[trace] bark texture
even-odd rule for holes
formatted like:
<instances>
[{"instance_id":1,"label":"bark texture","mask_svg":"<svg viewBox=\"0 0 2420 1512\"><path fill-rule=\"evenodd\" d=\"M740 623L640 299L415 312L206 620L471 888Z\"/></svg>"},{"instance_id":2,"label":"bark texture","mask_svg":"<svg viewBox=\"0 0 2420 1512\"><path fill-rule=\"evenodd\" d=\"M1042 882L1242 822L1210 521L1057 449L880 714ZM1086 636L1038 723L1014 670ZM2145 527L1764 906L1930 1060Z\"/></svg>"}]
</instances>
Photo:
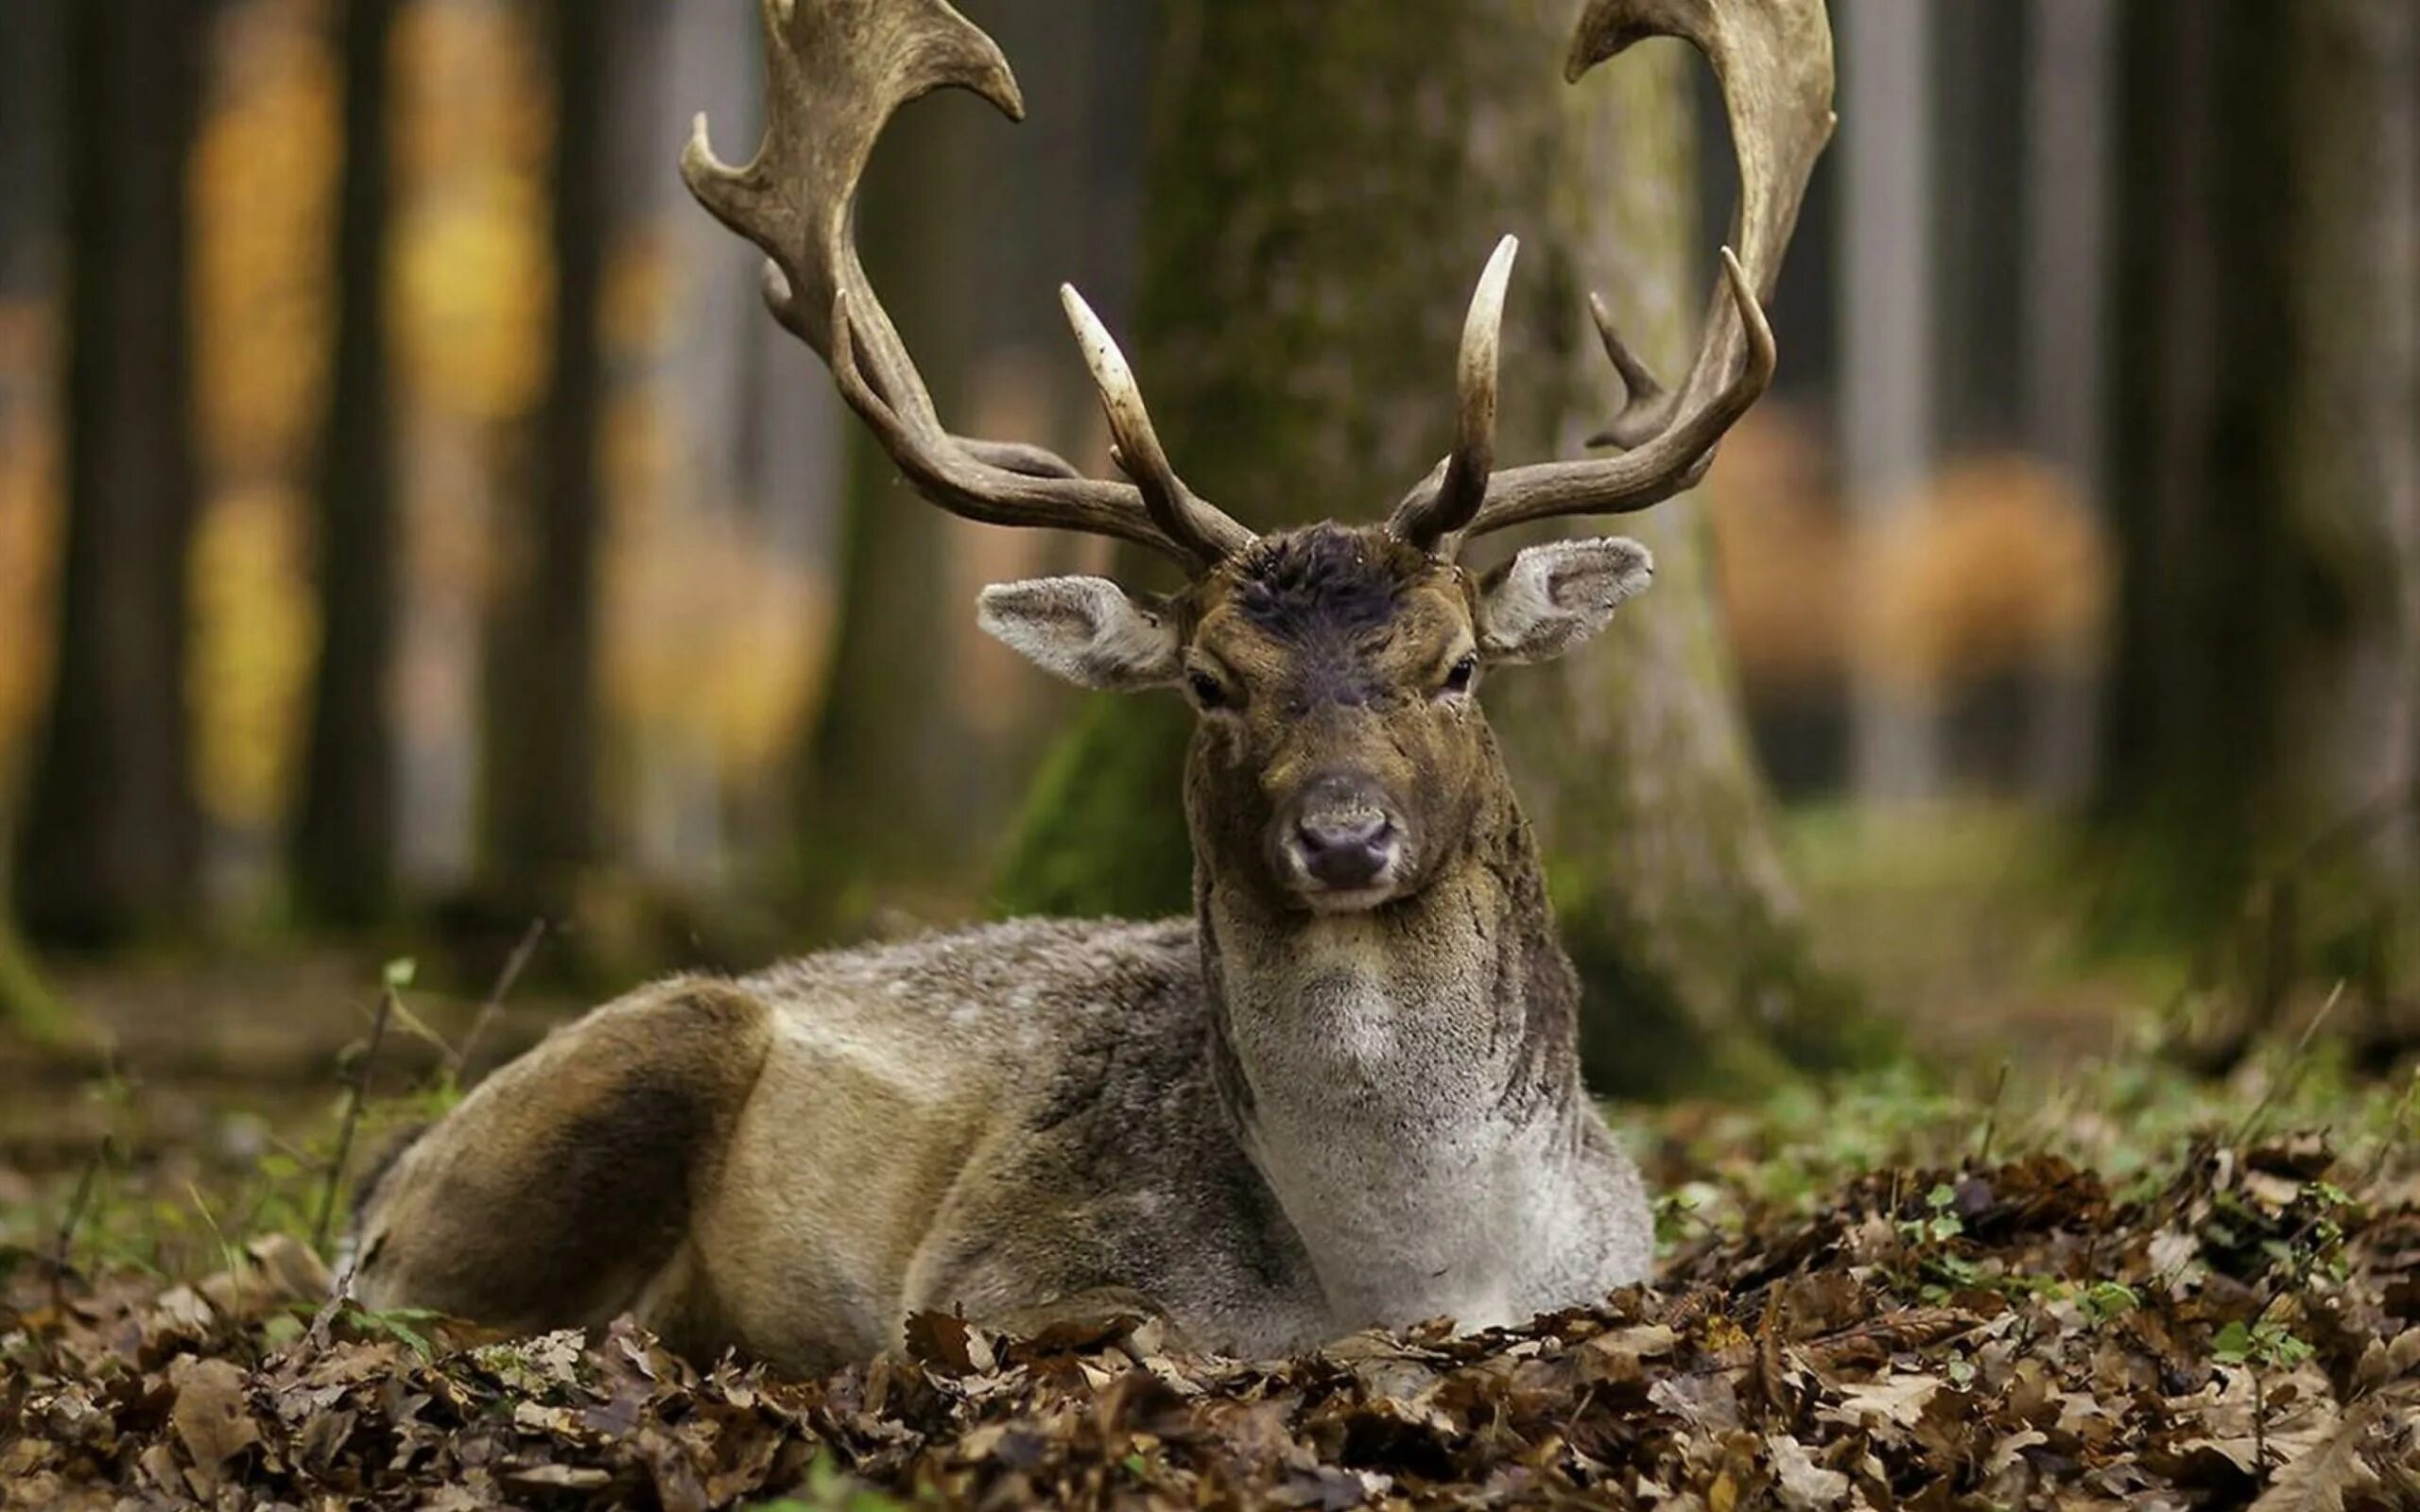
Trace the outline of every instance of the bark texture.
<instances>
[{"instance_id":1,"label":"bark texture","mask_svg":"<svg viewBox=\"0 0 2420 1512\"><path fill-rule=\"evenodd\" d=\"M337 224L336 342L331 397L318 461L320 658L315 676L302 789L289 851L295 895L304 917L340 927L374 922L391 905L396 850L396 755L390 689L399 612L397 490L383 303L388 273L389 116L388 63L397 0L346 0L341 24L345 141Z\"/></svg>"},{"instance_id":2,"label":"bark texture","mask_svg":"<svg viewBox=\"0 0 2420 1512\"><path fill-rule=\"evenodd\" d=\"M81 946L103 946L182 920L194 899L200 827L189 778L184 653L189 606L187 549L197 503L191 414L185 173L197 112L201 7L187 0L94 0L70 8L70 119L62 171L70 238L67 273L68 522L54 693L36 755L18 861L16 898L26 927L43 938Z\"/></svg>"},{"instance_id":3,"label":"bark texture","mask_svg":"<svg viewBox=\"0 0 2420 1512\"><path fill-rule=\"evenodd\" d=\"M1676 43L1644 46L1571 89L1559 77L1573 8L1542 0L1265 7L1190 2L1171 7L1146 222L1144 276L1131 349L1164 438L1187 481L1256 528L1382 514L1450 443L1453 356L1465 300L1494 239L1509 230L1524 242L1506 320L1500 460L1571 455L1610 412L1613 381L1586 320L1585 293L1601 289L1644 353L1678 376L1715 266L1711 249L1693 249L1689 55ZM1808 964L1746 745L1712 595L1703 516L1685 499L1619 524L1657 552L1657 585L1593 647L1552 666L1507 671L1486 696L1547 850L1565 940L1587 978L1593 1078L1609 1091L1663 1089L1772 1064L1771 1046L1817 1058L1831 1052L1838 994ZM1189 851L1178 799L1187 713L1174 697L1093 701L1039 779L998 884L1007 911L1148 916L1186 907Z\"/></svg>"},{"instance_id":4,"label":"bark texture","mask_svg":"<svg viewBox=\"0 0 2420 1512\"><path fill-rule=\"evenodd\" d=\"M2300 963L2348 974L2411 971L2407 919L2415 865L2412 809L2420 740L2420 14L2399 0L2296 0L2296 4L2171 9L2134 4L2121 21L2123 106L2112 467L2121 558L2120 621L2099 806L2102 834L2126 860L2107 900L2112 933L2202 939L2237 918L2255 890L2301 889Z\"/></svg>"}]
</instances>

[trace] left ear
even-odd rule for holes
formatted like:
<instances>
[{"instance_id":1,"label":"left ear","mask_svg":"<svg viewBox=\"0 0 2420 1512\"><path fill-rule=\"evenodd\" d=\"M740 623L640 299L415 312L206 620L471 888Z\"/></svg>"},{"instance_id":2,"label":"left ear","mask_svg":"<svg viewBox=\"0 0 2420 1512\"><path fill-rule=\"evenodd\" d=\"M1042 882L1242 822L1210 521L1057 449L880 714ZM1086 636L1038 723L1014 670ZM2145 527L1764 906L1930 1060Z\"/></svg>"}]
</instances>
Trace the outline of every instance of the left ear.
<instances>
[{"instance_id":1,"label":"left ear","mask_svg":"<svg viewBox=\"0 0 2420 1512\"><path fill-rule=\"evenodd\" d=\"M1548 542L1525 548L1481 581L1478 644L1485 659L1493 662L1533 662L1557 657L1602 630L1617 606L1648 586L1652 575L1652 558L1645 546L1626 537Z\"/></svg>"},{"instance_id":2,"label":"left ear","mask_svg":"<svg viewBox=\"0 0 2420 1512\"><path fill-rule=\"evenodd\" d=\"M981 628L1045 669L1087 689L1122 691L1167 686L1182 677L1181 646L1174 618L1163 605L1136 598L1107 579L1091 576L1061 576L994 585L981 592L977 617Z\"/></svg>"}]
</instances>

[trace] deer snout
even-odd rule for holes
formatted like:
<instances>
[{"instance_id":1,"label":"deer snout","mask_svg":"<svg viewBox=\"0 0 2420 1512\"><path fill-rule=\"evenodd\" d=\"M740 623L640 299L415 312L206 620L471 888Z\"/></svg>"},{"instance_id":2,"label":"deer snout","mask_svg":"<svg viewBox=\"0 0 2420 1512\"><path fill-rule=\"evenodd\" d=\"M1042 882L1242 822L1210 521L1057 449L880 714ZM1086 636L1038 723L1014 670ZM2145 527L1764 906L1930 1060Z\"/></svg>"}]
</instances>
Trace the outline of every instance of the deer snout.
<instances>
[{"instance_id":1,"label":"deer snout","mask_svg":"<svg viewBox=\"0 0 2420 1512\"><path fill-rule=\"evenodd\" d=\"M1286 872L1297 889L1308 893L1351 894L1392 886L1403 850L1401 828L1382 799L1362 783L1331 778L1310 784L1286 819L1278 847Z\"/></svg>"}]
</instances>

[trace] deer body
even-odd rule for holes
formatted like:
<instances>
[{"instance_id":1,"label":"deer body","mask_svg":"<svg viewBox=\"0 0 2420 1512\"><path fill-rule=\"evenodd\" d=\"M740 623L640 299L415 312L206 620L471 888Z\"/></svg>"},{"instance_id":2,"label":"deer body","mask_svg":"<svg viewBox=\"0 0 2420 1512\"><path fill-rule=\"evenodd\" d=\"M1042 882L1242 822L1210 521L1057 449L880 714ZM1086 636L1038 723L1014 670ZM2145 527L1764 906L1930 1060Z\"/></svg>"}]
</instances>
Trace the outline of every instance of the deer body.
<instances>
[{"instance_id":1,"label":"deer body","mask_svg":"<svg viewBox=\"0 0 2420 1512\"><path fill-rule=\"evenodd\" d=\"M360 1229L360 1296L372 1306L424 1305L528 1329L601 1321L626 1311L702 1354L731 1347L803 1369L826 1366L894 1344L905 1314L927 1308L1007 1320L1108 1288L1146 1298L1196 1342L1254 1353L1309 1345L1365 1325L1452 1316L1468 1328L1508 1323L1643 1278L1652 1228L1637 1176L1581 1089L1576 1054L1576 982L1553 938L1536 854L1500 772L1490 772L1467 852L1415 895L1365 912L1307 913L1222 878L1214 837L1199 868L1198 920L1145 924L1026 921L799 960L733 982L677 978L596 1011L493 1077L372 1187ZM618 1128L636 1141L694 1129L676 1160L566 1169L542 1153ZM583 1263L554 1237L616 1231L623 1263L589 1284L562 1285ZM493 1188L468 1193L458 1171L483 1163ZM514 1172L494 1161L500 1149L535 1153Z\"/></svg>"},{"instance_id":2,"label":"deer body","mask_svg":"<svg viewBox=\"0 0 2420 1512\"><path fill-rule=\"evenodd\" d=\"M841 391L922 495L970 519L1108 534L1159 550L1186 569L1184 590L1154 597L1084 576L998 585L981 595L982 627L1046 670L1094 690L1184 690L1198 713L1184 793L1195 865L1195 920L1154 925L1026 922L803 960L742 980L674 979L596 1011L495 1075L369 1184L355 1228L358 1294L372 1306L424 1305L524 1329L600 1322L627 1310L695 1351L733 1348L804 1369L890 1346L906 1314L933 1308L1011 1324L1111 1302L1158 1308L1198 1343L1259 1353L1443 1315L1473 1328L1589 1301L1647 1273L1652 1223L1638 1178L1580 1087L1574 971L1555 940L1541 866L1476 696L1481 671L1560 656L1592 637L1651 576L1645 548L1620 538L1533 544L1482 577L1456 560L1467 538L1548 517L1646 508L1703 476L1721 435L1770 383L1775 355L1763 311L1812 161L1830 132L1831 57L1821 0L1586 0L1568 69L1572 78L1647 34L1685 35L1711 58L1729 102L1742 180L1738 240L1690 378L1667 393L1623 347L1600 306L1598 330L1626 387L1616 456L1494 470L1497 333L1515 244L1499 243L1465 318L1454 450L1379 525L1322 524L1259 538L1186 488L1161 447L1123 354L1073 290L1062 291L1129 481L1092 480L1043 450L951 435L856 257L849 208L874 139L900 103L950 84L1022 112L1005 59L943 0L764 0L769 126L757 158L737 169L716 160L700 123L683 171L705 207L765 251L771 310L827 362Z\"/></svg>"}]
</instances>

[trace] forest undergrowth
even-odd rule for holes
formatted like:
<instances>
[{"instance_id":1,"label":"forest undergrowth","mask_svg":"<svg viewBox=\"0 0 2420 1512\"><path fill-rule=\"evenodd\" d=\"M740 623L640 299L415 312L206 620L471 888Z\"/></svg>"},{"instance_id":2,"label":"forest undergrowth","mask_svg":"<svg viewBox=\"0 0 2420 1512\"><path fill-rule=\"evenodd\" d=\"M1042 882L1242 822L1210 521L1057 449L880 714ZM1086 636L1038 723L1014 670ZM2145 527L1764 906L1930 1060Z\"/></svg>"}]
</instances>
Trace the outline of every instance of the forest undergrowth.
<instances>
[{"instance_id":1,"label":"forest undergrowth","mask_svg":"<svg viewBox=\"0 0 2420 1512\"><path fill-rule=\"evenodd\" d=\"M337 1164L357 1165L384 1125L425 1114L450 1095L444 1057L412 1093L362 1099L366 1059L303 1129L216 1160L188 1158L130 1134L73 1171L0 1172L0 1505L24 1506L1280 1506L1667 1505L1700 1509L2420 1507L2420 1081L2363 1079L2310 1037L2267 1045L2219 1082L2178 1073L2153 1044L2049 1074L1989 1068L1969 1086L1906 1064L1738 1106L1614 1109L1651 1175L1665 1245L1654 1283L1520 1327L1459 1337L1444 1324L1355 1336L1297 1359L1252 1362L1191 1350L1154 1318L1101 1316L1014 1339L937 1314L913 1318L898 1351L815 1381L786 1381L740 1361L682 1361L633 1326L513 1339L421 1313L373 1314L331 1297ZM394 991L383 1033L415 1033ZM142 1100L103 1080L130 1121Z\"/></svg>"}]
</instances>

